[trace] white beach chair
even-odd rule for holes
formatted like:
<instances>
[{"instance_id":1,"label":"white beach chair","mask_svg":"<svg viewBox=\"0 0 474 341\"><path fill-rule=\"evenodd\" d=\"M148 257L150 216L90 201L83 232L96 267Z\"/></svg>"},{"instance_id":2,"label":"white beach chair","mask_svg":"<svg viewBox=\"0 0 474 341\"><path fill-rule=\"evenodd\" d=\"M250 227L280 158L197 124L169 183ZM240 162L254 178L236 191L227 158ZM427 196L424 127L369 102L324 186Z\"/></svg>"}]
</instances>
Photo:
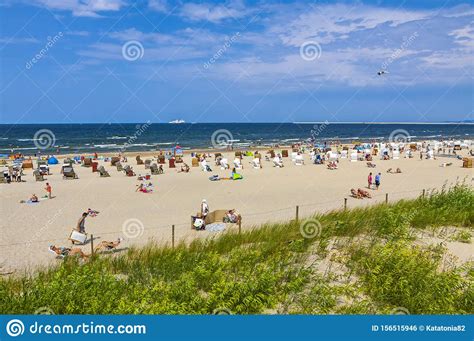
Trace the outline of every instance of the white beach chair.
<instances>
[{"instance_id":1,"label":"white beach chair","mask_svg":"<svg viewBox=\"0 0 474 341\"><path fill-rule=\"evenodd\" d=\"M242 166L240 158L235 158L233 162L234 163L234 167L237 169L242 169Z\"/></svg>"},{"instance_id":2,"label":"white beach chair","mask_svg":"<svg viewBox=\"0 0 474 341\"><path fill-rule=\"evenodd\" d=\"M358 160L357 156L357 152L353 151L352 153L351 151L350 157L350 161L353 162L357 162Z\"/></svg>"},{"instance_id":3,"label":"white beach chair","mask_svg":"<svg viewBox=\"0 0 474 341\"><path fill-rule=\"evenodd\" d=\"M202 171L207 171L207 161L205 160L201 161L200 163Z\"/></svg>"},{"instance_id":4,"label":"white beach chair","mask_svg":"<svg viewBox=\"0 0 474 341\"><path fill-rule=\"evenodd\" d=\"M296 156L299 154L296 152L292 152L291 155L291 159L294 163L295 162Z\"/></svg>"},{"instance_id":5,"label":"white beach chair","mask_svg":"<svg viewBox=\"0 0 474 341\"><path fill-rule=\"evenodd\" d=\"M283 163L281 159L277 156L273 158L273 163L274 167L278 167L279 168L283 167Z\"/></svg>"},{"instance_id":6,"label":"white beach chair","mask_svg":"<svg viewBox=\"0 0 474 341\"><path fill-rule=\"evenodd\" d=\"M348 156L348 152L347 150L343 150L342 152L341 150L341 159L346 159Z\"/></svg>"},{"instance_id":7,"label":"white beach chair","mask_svg":"<svg viewBox=\"0 0 474 341\"><path fill-rule=\"evenodd\" d=\"M294 161L295 163L295 165L300 166L304 165L304 160L303 155L300 154L296 156Z\"/></svg>"},{"instance_id":8,"label":"white beach chair","mask_svg":"<svg viewBox=\"0 0 474 341\"><path fill-rule=\"evenodd\" d=\"M220 162L221 168L221 169L226 170L224 169L229 169L228 159L227 158L223 158L223 160L222 158Z\"/></svg>"},{"instance_id":9,"label":"white beach chair","mask_svg":"<svg viewBox=\"0 0 474 341\"><path fill-rule=\"evenodd\" d=\"M400 152L398 150L394 150L392 154L392 159L396 160L400 158Z\"/></svg>"},{"instance_id":10,"label":"white beach chair","mask_svg":"<svg viewBox=\"0 0 474 341\"><path fill-rule=\"evenodd\" d=\"M260 164L260 160L259 158L255 158L252 160L252 164L253 168L258 169L262 168L261 167Z\"/></svg>"}]
</instances>

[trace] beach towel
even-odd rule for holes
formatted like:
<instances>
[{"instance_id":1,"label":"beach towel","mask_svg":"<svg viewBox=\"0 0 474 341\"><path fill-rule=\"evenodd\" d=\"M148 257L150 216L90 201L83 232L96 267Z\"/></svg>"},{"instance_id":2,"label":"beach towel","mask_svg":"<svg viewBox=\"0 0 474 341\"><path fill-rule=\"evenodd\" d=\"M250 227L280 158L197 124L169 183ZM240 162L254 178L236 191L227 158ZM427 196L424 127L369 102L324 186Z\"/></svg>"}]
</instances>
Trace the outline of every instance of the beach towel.
<instances>
[{"instance_id":1,"label":"beach towel","mask_svg":"<svg viewBox=\"0 0 474 341\"><path fill-rule=\"evenodd\" d=\"M243 179L243 176L242 175L237 173L233 173L232 175L232 179L234 180L238 180Z\"/></svg>"},{"instance_id":2,"label":"beach towel","mask_svg":"<svg viewBox=\"0 0 474 341\"><path fill-rule=\"evenodd\" d=\"M210 232L219 232L224 231L226 227L225 223L213 223L206 226L206 230Z\"/></svg>"}]
</instances>

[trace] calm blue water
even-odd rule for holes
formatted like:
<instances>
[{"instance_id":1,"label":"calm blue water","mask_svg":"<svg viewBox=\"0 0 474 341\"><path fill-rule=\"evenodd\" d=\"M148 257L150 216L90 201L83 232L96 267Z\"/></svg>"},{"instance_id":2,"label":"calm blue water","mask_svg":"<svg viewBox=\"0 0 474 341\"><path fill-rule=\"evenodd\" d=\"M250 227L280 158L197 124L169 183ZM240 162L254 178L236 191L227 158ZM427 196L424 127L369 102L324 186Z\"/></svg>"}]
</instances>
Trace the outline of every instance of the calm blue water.
<instances>
[{"instance_id":1,"label":"calm blue water","mask_svg":"<svg viewBox=\"0 0 474 341\"><path fill-rule=\"evenodd\" d=\"M0 154L5 154L12 151L27 154L32 154L38 152L38 144L42 147L49 147L42 150L43 154L100 152L121 150L130 151L165 149L178 144L185 148L207 148L213 146L211 138L214 132L220 129L226 129L230 134L224 132L219 136L225 140L232 139L235 147L251 145L262 145L282 143L289 143L311 139L319 142L340 140L347 141L359 139L369 141L376 139L383 139L387 140L391 133L397 129L401 129L408 132L412 140L432 138L439 139L450 137L460 139L474 138L474 125L432 124L324 124L316 125L312 124L274 123L204 123L200 124L63 124L19 125L0 125Z\"/></svg>"}]
</instances>

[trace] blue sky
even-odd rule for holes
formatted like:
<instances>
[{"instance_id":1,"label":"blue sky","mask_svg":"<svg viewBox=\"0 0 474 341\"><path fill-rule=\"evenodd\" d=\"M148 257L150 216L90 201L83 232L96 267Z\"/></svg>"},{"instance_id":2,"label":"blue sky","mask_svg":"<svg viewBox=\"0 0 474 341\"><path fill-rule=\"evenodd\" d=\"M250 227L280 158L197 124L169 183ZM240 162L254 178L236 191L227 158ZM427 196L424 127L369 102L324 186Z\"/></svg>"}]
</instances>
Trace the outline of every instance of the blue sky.
<instances>
[{"instance_id":1,"label":"blue sky","mask_svg":"<svg viewBox=\"0 0 474 341\"><path fill-rule=\"evenodd\" d=\"M386 121L436 121L473 119L474 101L473 73L474 31L474 6L466 2L452 1L359 1L355 2L289 1L272 2L254 1L199 2L154 0L133 2L126 0L52 0L4 1L0 5L1 94L0 123L40 123L125 122L165 122L179 118L194 122ZM386 73L377 75L383 69Z\"/></svg>"}]
</instances>

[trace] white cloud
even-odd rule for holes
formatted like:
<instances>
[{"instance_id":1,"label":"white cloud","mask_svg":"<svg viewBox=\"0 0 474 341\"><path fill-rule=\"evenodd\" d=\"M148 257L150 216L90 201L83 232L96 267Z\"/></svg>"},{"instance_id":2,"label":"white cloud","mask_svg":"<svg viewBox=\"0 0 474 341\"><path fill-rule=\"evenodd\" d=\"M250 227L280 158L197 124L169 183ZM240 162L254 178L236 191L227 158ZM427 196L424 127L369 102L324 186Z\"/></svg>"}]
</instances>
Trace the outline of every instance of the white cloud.
<instances>
[{"instance_id":1,"label":"white cloud","mask_svg":"<svg viewBox=\"0 0 474 341\"><path fill-rule=\"evenodd\" d=\"M169 9L167 0L149 0L148 4L149 8L157 12L167 13Z\"/></svg>"},{"instance_id":2,"label":"white cloud","mask_svg":"<svg viewBox=\"0 0 474 341\"><path fill-rule=\"evenodd\" d=\"M224 20L229 19L239 19L249 14L242 2L238 1L234 1L224 5L216 5L209 3L186 3L181 7L180 14L183 17L192 21L209 21L214 23L218 23Z\"/></svg>"},{"instance_id":3,"label":"white cloud","mask_svg":"<svg viewBox=\"0 0 474 341\"><path fill-rule=\"evenodd\" d=\"M73 16L84 17L100 17L99 12L114 11L119 11L126 3L122 0L91 0L87 1L75 0L36 0L36 3L41 6L44 6L50 9L54 10L58 10L71 11Z\"/></svg>"}]
</instances>

